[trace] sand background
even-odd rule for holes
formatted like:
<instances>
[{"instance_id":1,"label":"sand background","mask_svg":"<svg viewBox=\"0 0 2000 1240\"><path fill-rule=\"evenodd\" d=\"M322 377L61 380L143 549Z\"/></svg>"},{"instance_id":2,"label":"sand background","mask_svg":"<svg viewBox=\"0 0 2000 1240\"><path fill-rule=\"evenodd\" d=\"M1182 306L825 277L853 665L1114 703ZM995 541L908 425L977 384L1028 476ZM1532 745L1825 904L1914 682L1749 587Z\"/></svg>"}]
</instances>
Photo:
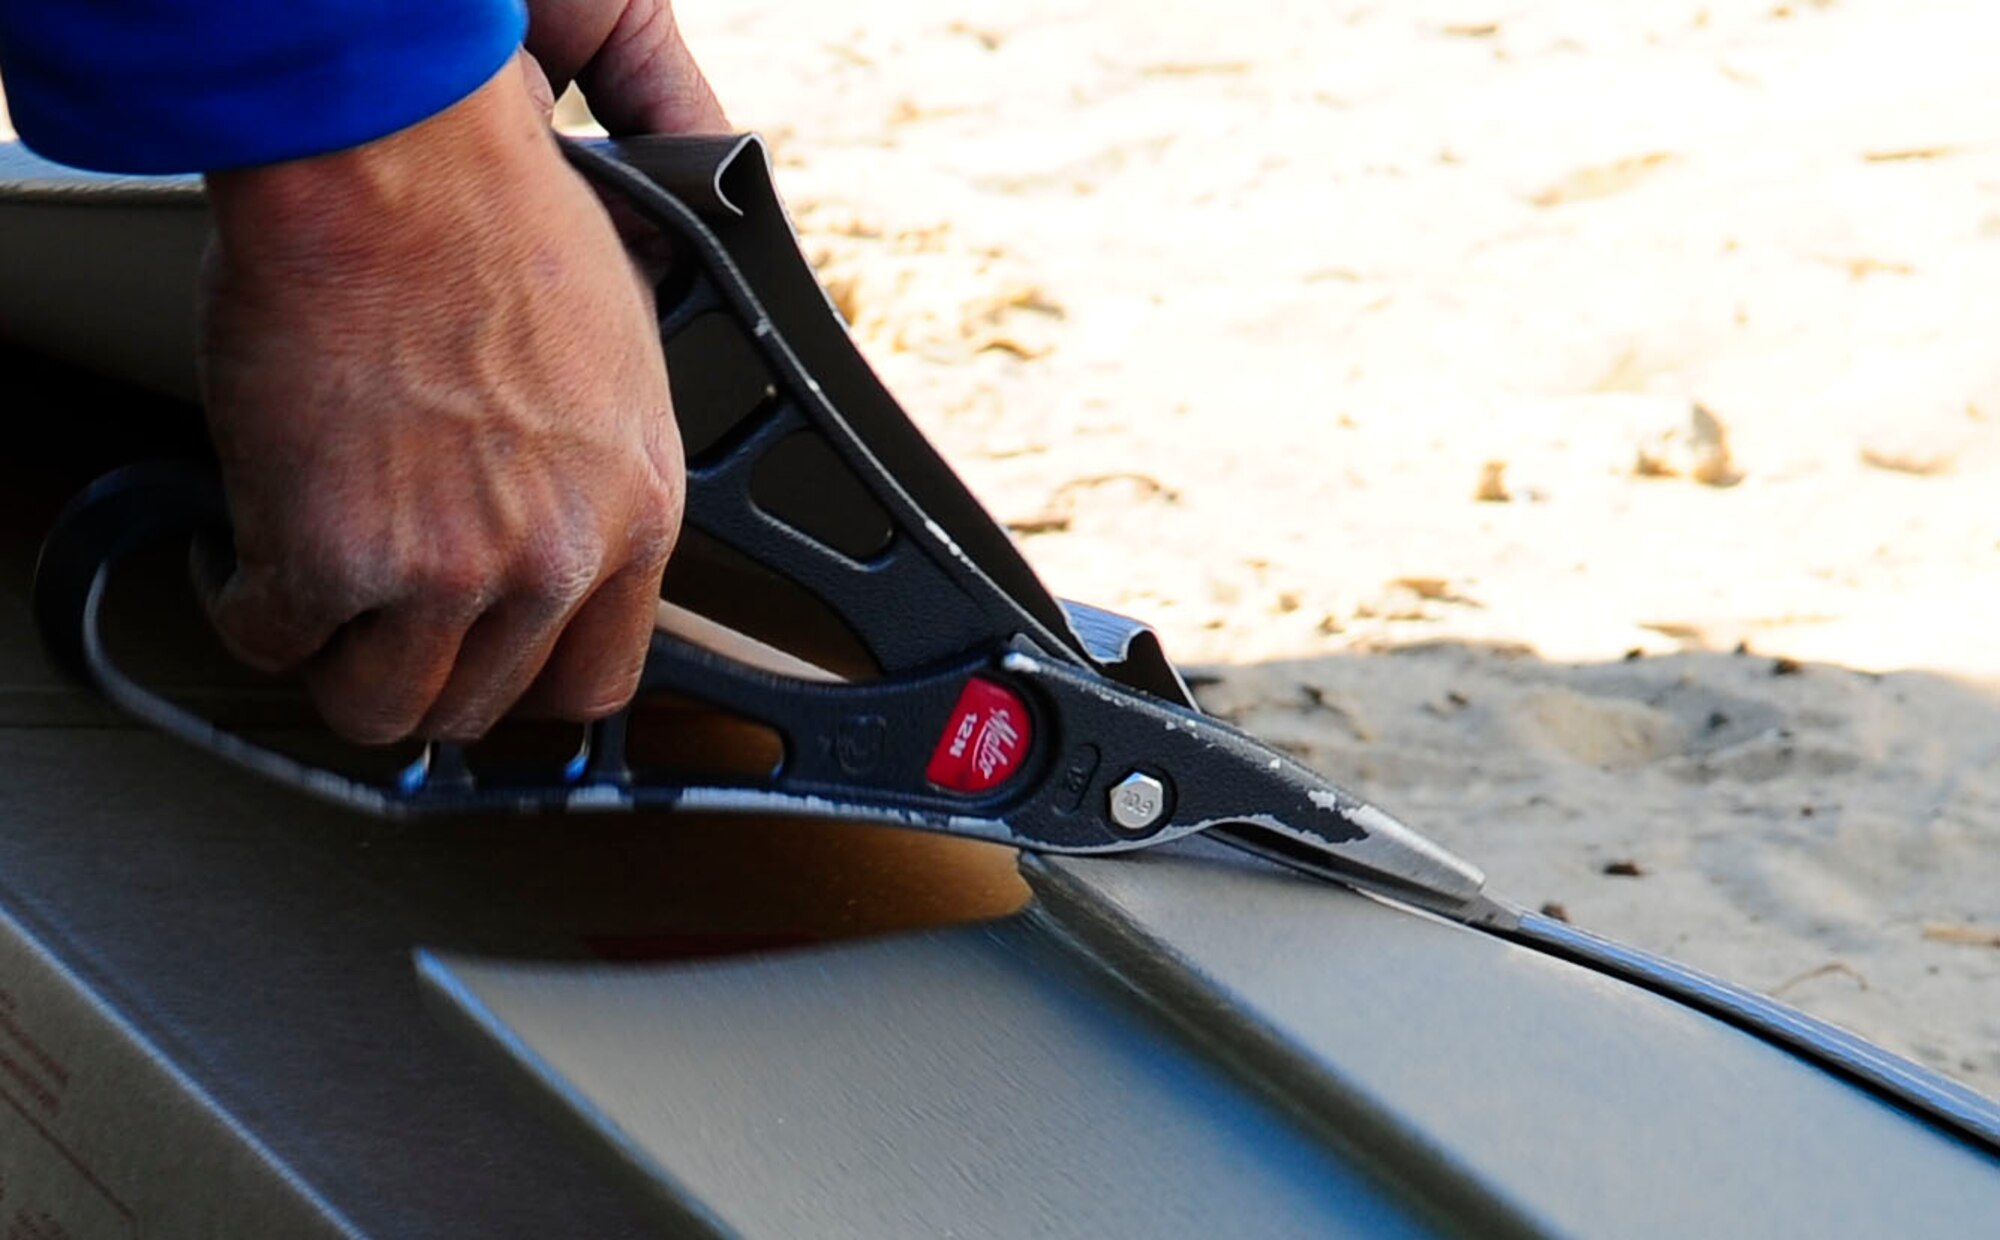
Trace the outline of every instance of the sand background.
<instances>
[{"instance_id":1,"label":"sand background","mask_svg":"<svg viewBox=\"0 0 2000 1240\"><path fill-rule=\"evenodd\" d=\"M1192 671L1205 705L1299 754L1485 866L1497 891L1772 993L2000 1096L2000 490L2000 8L1974 1L1810 0L1750 3L1192 3L1187 0L852 0L842 5L679 0L682 23L738 124L767 135L804 242L878 368L1058 591L1149 619Z\"/></svg>"},{"instance_id":2,"label":"sand background","mask_svg":"<svg viewBox=\"0 0 2000 1240\"><path fill-rule=\"evenodd\" d=\"M680 0L683 26L737 123L769 137L805 242L876 365L1058 591L1145 617L1198 673L1204 704L1297 752L1487 867L1496 890L1770 992L2000 1095L2000 382L2000 10L1977 3L1192 3L1185 0L858 0L839 6Z\"/></svg>"}]
</instances>

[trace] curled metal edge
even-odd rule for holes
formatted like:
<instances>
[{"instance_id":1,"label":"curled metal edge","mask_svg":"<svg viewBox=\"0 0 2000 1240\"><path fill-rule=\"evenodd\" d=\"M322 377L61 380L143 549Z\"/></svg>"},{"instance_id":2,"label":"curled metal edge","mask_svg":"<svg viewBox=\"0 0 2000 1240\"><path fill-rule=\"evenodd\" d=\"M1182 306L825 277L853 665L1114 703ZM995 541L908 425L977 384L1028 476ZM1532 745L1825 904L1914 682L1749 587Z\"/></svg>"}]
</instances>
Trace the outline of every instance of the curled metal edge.
<instances>
[{"instance_id":1,"label":"curled metal edge","mask_svg":"<svg viewBox=\"0 0 2000 1240\"><path fill-rule=\"evenodd\" d=\"M1196 704L1187 683L1167 655L1155 631L1142 622L1105 609L1068 599L1057 599L1074 632L1107 675L1130 687L1157 694L1178 704L1194 708Z\"/></svg>"},{"instance_id":2,"label":"curled metal edge","mask_svg":"<svg viewBox=\"0 0 2000 1240\"><path fill-rule=\"evenodd\" d=\"M756 159L768 174L770 161L768 149L757 133L677 137L670 141L634 139L574 140L575 144L608 152L635 169L698 213L741 219L747 215L746 205L732 197L726 185L739 160L748 157Z\"/></svg>"},{"instance_id":3,"label":"curled metal edge","mask_svg":"<svg viewBox=\"0 0 2000 1240\"><path fill-rule=\"evenodd\" d=\"M2000 1103L1835 1025L1806 1014L1763 995L1663 957L1600 936L1544 915L1527 911L1515 927L1481 926L1484 931L1632 984L1707 1014L1824 1066L1992 1154L2000 1157Z\"/></svg>"},{"instance_id":4,"label":"curled metal edge","mask_svg":"<svg viewBox=\"0 0 2000 1240\"><path fill-rule=\"evenodd\" d=\"M1455 909L1345 876L1340 880L1391 900L1469 926L1656 993L1722 1021L1831 1070L1989 1152L2000 1156L2000 1105L1954 1081L1827 1022L1816 1019L1765 996L1693 968L1485 896ZM1143 623L1097 608L1063 599L1075 630L1091 644L1093 655L1114 667L1142 637L1157 650L1159 641ZM1255 839L1217 831L1234 847L1261 854Z\"/></svg>"}]
</instances>

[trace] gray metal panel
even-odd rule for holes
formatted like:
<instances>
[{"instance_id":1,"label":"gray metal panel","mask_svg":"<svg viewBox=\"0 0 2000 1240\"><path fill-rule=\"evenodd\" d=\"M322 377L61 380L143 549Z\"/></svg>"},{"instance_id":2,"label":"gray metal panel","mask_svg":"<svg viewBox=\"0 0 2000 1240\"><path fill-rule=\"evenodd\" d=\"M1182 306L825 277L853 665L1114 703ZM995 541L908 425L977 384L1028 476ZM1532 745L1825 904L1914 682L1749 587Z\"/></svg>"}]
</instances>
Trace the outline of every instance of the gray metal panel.
<instances>
[{"instance_id":1,"label":"gray metal panel","mask_svg":"<svg viewBox=\"0 0 2000 1240\"><path fill-rule=\"evenodd\" d=\"M433 958L426 976L543 1079L560 1088L627 1152L745 1237L1329 1237L1428 1235L1365 1178L1101 987L1034 927L1015 920L991 928L940 932L735 962L619 969Z\"/></svg>"},{"instance_id":2,"label":"gray metal panel","mask_svg":"<svg viewBox=\"0 0 2000 1240\"><path fill-rule=\"evenodd\" d=\"M1423 1134L1450 1160L1555 1231L1589 1236L1961 1236L1990 1231L2000 1216L2000 1162L1776 1047L1648 992L1456 925L1347 894L1210 849L1204 857L1151 855L1117 861L1035 858L1024 865L1046 909L1090 944L1109 967L1192 1027L1246 1057L1250 1071L1309 1110L1376 1107Z\"/></svg>"},{"instance_id":3,"label":"gray metal panel","mask_svg":"<svg viewBox=\"0 0 2000 1240\"><path fill-rule=\"evenodd\" d=\"M1788 1052L1648 992L1478 933L1215 851L1214 855L1028 861L1042 903L995 928L734 963L621 970L459 958L430 960L427 977L481 1031L621 1152L748 1235L838 1235L1019 1234L1214 1235L1220 1225L1204 1208L1225 1208L1228 1235L1287 1235L1301 1222L1334 1235L1315 1213L1363 1185L1350 1168L1374 1164L1403 1186L1434 1187L1465 1234L1498 1234L1525 1221L1533 1231L1574 1236L1906 1237L1979 1235L2000 1213L2000 1164ZM1245 1138L1286 1133L1285 1121L1246 1124L1245 1086L1293 1116L1291 1161L1269 1164L1269 1147ZM1312 1145L1347 1163L1312 1194L1294 1179ZM1154 1020L1135 1019L1101 997L1114 978L1153 1004ZM1182 1200L1190 1179L1157 1176L1162 1164L1198 1177L1199 1207ZM1497 1195L1483 1225L1471 1183Z\"/></svg>"},{"instance_id":4,"label":"gray metal panel","mask_svg":"<svg viewBox=\"0 0 2000 1240\"><path fill-rule=\"evenodd\" d=\"M606 1187L601 1161L556 1138L560 1132L426 1015L409 963L415 943L554 935L521 910L481 916L471 887L494 874L455 860L483 850L476 838L414 840L306 809L190 759L183 749L135 730L0 728L0 904L212 1101L370 1237L639 1236L673 1234L658 1210ZM504 870L533 873L547 860L517 841Z\"/></svg>"},{"instance_id":5,"label":"gray metal panel","mask_svg":"<svg viewBox=\"0 0 2000 1240\"><path fill-rule=\"evenodd\" d=\"M42 161L17 144L0 145L0 288L0 339L22 344L178 398L191 398L194 390L194 291L199 263L210 227L198 178L132 178L87 173Z\"/></svg>"}]
</instances>

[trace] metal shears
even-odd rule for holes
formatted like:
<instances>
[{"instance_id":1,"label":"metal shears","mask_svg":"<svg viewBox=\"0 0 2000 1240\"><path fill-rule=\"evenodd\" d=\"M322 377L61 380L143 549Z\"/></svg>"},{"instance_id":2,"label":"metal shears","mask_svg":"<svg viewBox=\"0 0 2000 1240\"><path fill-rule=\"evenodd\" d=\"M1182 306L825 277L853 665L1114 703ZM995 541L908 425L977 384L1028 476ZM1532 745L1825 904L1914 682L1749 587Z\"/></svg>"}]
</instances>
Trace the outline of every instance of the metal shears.
<instances>
[{"instance_id":1,"label":"metal shears","mask_svg":"<svg viewBox=\"0 0 2000 1240\"><path fill-rule=\"evenodd\" d=\"M1055 600L867 367L796 244L755 138L564 144L572 165L655 230L672 257L656 298L689 468L686 524L640 691L666 693L767 729L780 749L767 767L690 778L634 762L632 711L592 724L559 766L520 770L442 742L372 778L278 750L150 689L120 668L103 641L100 612L112 566L131 549L169 538L227 538L227 510L211 469L199 463L136 466L100 480L68 507L45 543L36 578L37 621L57 660L130 712L226 760L310 794L379 815L686 809L820 816L892 824L1058 853L1110 853L1157 846L1197 834L1465 920L1510 921L1514 911L1484 898L1481 872L1296 760L1201 712L1150 632L1121 616ZM783 637L805 611L817 617L824 660L796 655Z\"/></svg>"}]
</instances>

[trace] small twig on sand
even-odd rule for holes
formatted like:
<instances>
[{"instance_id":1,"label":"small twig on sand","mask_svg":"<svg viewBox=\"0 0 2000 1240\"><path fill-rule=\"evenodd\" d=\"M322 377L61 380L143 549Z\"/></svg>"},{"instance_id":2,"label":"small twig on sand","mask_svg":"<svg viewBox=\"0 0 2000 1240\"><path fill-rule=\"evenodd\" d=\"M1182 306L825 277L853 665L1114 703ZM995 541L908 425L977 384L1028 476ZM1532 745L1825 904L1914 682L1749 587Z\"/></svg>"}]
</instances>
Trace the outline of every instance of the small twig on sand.
<instances>
[{"instance_id":1,"label":"small twig on sand","mask_svg":"<svg viewBox=\"0 0 2000 1240\"><path fill-rule=\"evenodd\" d=\"M1933 923L1923 926L1922 937L1927 940L1952 944L2000 948L2000 929L1965 924Z\"/></svg>"},{"instance_id":2,"label":"small twig on sand","mask_svg":"<svg viewBox=\"0 0 2000 1240\"><path fill-rule=\"evenodd\" d=\"M1842 974L1851 978L1861 990L1869 990L1869 983L1863 974L1841 961L1832 961L1797 975L1771 989L1768 993L1774 998L1779 997L1792 988L1819 977L1835 974Z\"/></svg>"}]
</instances>

